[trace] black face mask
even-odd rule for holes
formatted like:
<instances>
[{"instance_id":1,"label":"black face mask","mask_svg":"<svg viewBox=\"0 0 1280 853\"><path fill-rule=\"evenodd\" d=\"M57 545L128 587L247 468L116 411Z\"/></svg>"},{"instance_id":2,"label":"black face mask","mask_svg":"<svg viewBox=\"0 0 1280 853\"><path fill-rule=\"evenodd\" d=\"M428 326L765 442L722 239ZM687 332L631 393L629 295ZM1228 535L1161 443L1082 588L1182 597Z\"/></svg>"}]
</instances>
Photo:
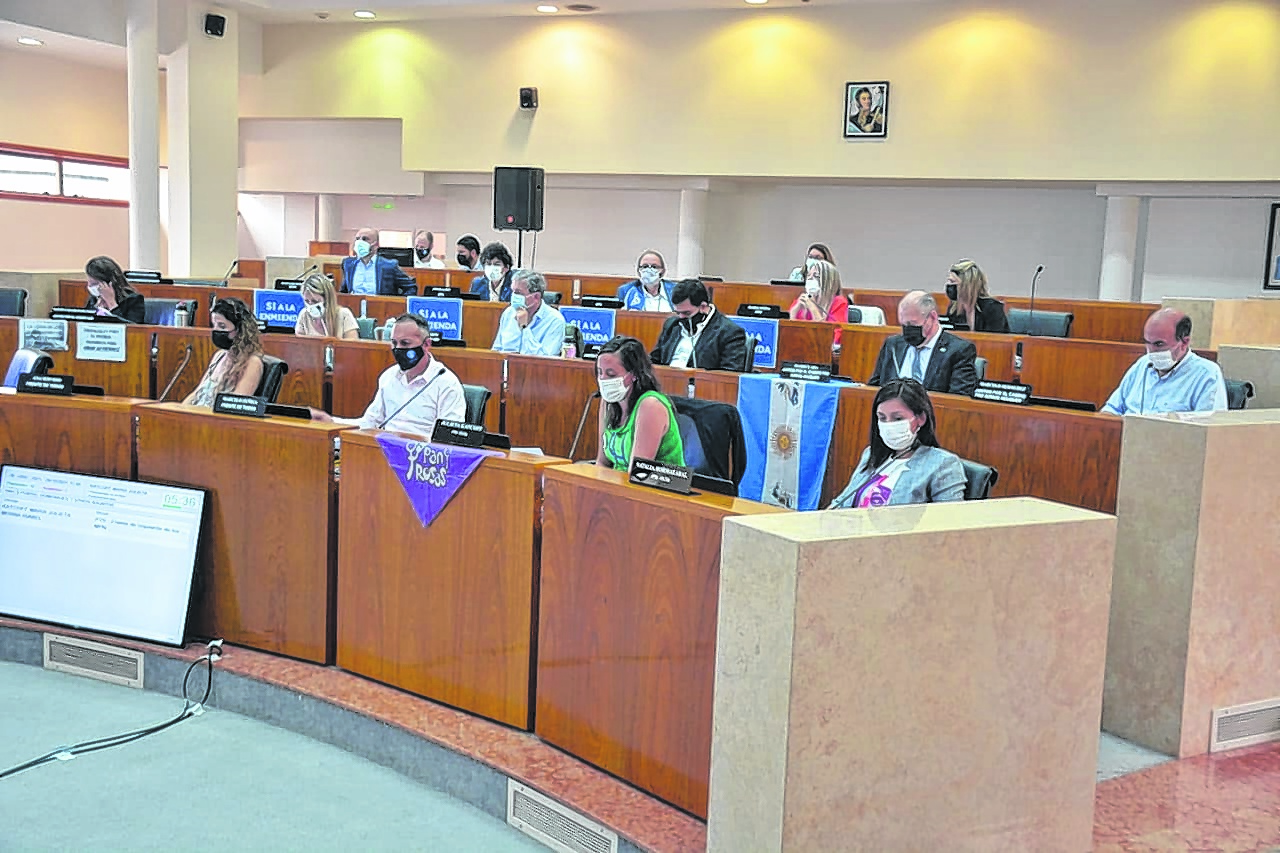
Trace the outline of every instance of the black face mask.
<instances>
[{"instance_id":1,"label":"black face mask","mask_svg":"<svg viewBox=\"0 0 1280 853\"><path fill-rule=\"evenodd\" d=\"M925 338L922 325L916 325L904 324L902 327L902 334L905 341L912 347L918 347L925 342Z\"/></svg>"},{"instance_id":2,"label":"black face mask","mask_svg":"<svg viewBox=\"0 0 1280 853\"><path fill-rule=\"evenodd\" d=\"M947 283L946 285L945 292L948 299L954 302L958 297L958 286L953 283Z\"/></svg>"},{"instance_id":3,"label":"black face mask","mask_svg":"<svg viewBox=\"0 0 1280 853\"><path fill-rule=\"evenodd\" d=\"M425 356L425 350L423 346L419 346L411 348L392 348L393 355L397 364L402 371L406 372L421 364Z\"/></svg>"},{"instance_id":4,"label":"black face mask","mask_svg":"<svg viewBox=\"0 0 1280 853\"><path fill-rule=\"evenodd\" d=\"M419 260L426 260L430 255L430 249L424 247L420 247L416 249L416 253Z\"/></svg>"},{"instance_id":5,"label":"black face mask","mask_svg":"<svg viewBox=\"0 0 1280 853\"><path fill-rule=\"evenodd\" d=\"M695 313L684 321L691 335L695 333L700 326L706 321L708 315L699 311Z\"/></svg>"},{"instance_id":6,"label":"black face mask","mask_svg":"<svg viewBox=\"0 0 1280 853\"><path fill-rule=\"evenodd\" d=\"M224 350L230 349L232 345L232 338L229 332L218 330L213 330L211 336L213 344L218 348Z\"/></svg>"},{"instance_id":7,"label":"black face mask","mask_svg":"<svg viewBox=\"0 0 1280 853\"><path fill-rule=\"evenodd\" d=\"M469 255L462 253L458 253L456 256L456 260L459 265L463 267L470 268L471 265Z\"/></svg>"}]
</instances>

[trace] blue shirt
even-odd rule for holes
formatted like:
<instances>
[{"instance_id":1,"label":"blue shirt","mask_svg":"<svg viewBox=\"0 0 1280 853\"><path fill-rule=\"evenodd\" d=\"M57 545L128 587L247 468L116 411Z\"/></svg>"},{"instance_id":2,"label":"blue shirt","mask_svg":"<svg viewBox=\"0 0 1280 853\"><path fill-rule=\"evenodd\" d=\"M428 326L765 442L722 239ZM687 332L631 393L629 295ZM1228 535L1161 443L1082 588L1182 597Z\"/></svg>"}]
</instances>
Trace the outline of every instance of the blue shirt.
<instances>
[{"instance_id":1,"label":"blue shirt","mask_svg":"<svg viewBox=\"0 0 1280 853\"><path fill-rule=\"evenodd\" d=\"M377 294L377 284L376 255L371 252L366 261L358 259L354 265L354 270L351 285L351 292L361 294Z\"/></svg>"},{"instance_id":2,"label":"blue shirt","mask_svg":"<svg viewBox=\"0 0 1280 853\"><path fill-rule=\"evenodd\" d=\"M1223 411L1227 409L1226 390L1221 368L1215 363L1190 351L1166 376L1161 377L1150 364L1148 357L1143 356L1127 370L1119 386L1102 408L1103 412L1114 414L1151 414L1173 412L1204 412Z\"/></svg>"},{"instance_id":3,"label":"blue shirt","mask_svg":"<svg viewBox=\"0 0 1280 853\"><path fill-rule=\"evenodd\" d=\"M493 343L492 350L532 355L560 356L563 348L566 323L561 314L551 305L543 303L525 328L521 329L515 318L516 310L513 306L507 307L502 314L498 331Z\"/></svg>"}]
</instances>

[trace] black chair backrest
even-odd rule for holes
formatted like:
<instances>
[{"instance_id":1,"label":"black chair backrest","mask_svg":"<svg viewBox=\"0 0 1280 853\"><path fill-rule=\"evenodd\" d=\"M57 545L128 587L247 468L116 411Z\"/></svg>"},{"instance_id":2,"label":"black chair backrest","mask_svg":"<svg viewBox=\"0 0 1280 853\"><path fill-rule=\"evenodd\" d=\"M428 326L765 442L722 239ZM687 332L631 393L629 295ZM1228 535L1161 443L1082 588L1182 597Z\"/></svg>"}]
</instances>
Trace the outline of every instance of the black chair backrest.
<instances>
[{"instance_id":1,"label":"black chair backrest","mask_svg":"<svg viewBox=\"0 0 1280 853\"><path fill-rule=\"evenodd\" d=\"M562 300L562 293L557 291L544 291L543 298L545 303L554 306L560 305Z\"/></svg>"},{"instance_id":2,"label":"black chair backrest","mask_svg":"<svg viewBox=\"0 0 1280 853\"><path fill-rule=\"evenodd\" d=\"M492 392L484 386L462 384L465 403L465 419L468 424L483 426L488 403Z\"/></svg>"},{"instance_id":3,"label":"black chair backrest","mask_svg":"<svg viewBox=\"0 0 1280 853\"><path fill-rule=\"evenodd\" d=\"M566 322L564 340L565 343L572 343L575 348L576 357L580 358L583 357L583 349L584 345L583 336L579 326Z\"/></svg>"},{"instance_id":4,"label":"black chair backrest","mask_svg":"<svg viewBox=\"0 0 1280 853\"><path fill-rule=\"evenodd\" d=\"M25 316L25 311L28 295L28 291L22 288L0 288L0 316Z\"/></svg>"},{"instance_id":5,"label":"black chair backrest","mask_svg":"<svg viewBox=\"0 0 1280 853\"><path fill-rule=\"evenodd\" d=\"M686 467L693 468L696 473L708 473L707 459L698 432L697 423L690 415L677 412L676 418L684 450L684 459Z\"/></svg>"},{"instance_id":6,"label":"black chair backrest","mask_svg":"<svg viewBox=\"0 0 1280 853\"><path fill-rule=\"evenodd\" d=\"M681 428L682 441L690 425L682 421L686 418L691 422L698 441L693 453L686 450L686 464L698 473L731 481L736 489L744 475L747 461L746 441L739 412L734 405L702 399L672 396L671 400L677 413L677 423ZM692 458L700 453L700 459Z\"/></svg>"},{"instance_id":7,"label":"black chair backrest","mask_svg":"<svg viewBox=\"0 0 1280 853\"><path fill-rule=\"evenodd\" d=\"M751 373L754 369L756 354L756 347L759 340L759 336L751 334L746 334L746 346L743 370L744 373Z\"/></svg>"},{"instance_id":8,"label":"black chair backrest","mask_svg":"<svg viewBox=\"0 0 1280 853\"><path fill-rule=\"evenodd\" d=\"M276 357L268 355L263 355L263 375L254 396L262 397L269 403L275 403L282 386L284 376L289 372L288 363Z\"/></svg>"},{"instance_id":9,"label":"black chair backrest","mask_svg":"<svg viewBox=\"0 0 1280 853\"><path fill-rule=\"evenodd\" d=\"M863 319L862 311L859 307L849 304L847 311L847 318L846 322L850 324L861 324Z\"/></svg>"},{"instance_id":10,"label":"black chair backrest","mask_svg":"<svg viewBox=\"0 0 1280 853\"><path fill-rule=\"evenodd\" d=\"M988 360L982 357L975 357L975 370L979 381L984 380L988 364Z\"/></svg>"},{"instance_id":11,"label":"black chair backrest","mask_svg":"<svg viewBox=\"0 0 1280 853\"><path fill-rule=\"evenodd\" d=\"M1254 397L1254 388L1251 382L1241 380L1225 379L1228 406L1228 410L1240 410L1246 407L1248 399Z\"/></svg>"},{"instance_id":12,"label":"black chair backrest","mask_svg":"<svg viewBox=\"0 0 1280 853\"><path fill-rule=\"evenodd\" d=\"M1073 318L1073 313L1035 310L1034 313L1026 309L1015 309L1008 310L1008 320L1011 333L1053 337L1069 337Z\"/></svg>"},{"instance_id":13,"label":"black chair backrest","mask_svg":"<svg viewBox=\"0 0 1280 853\"><path fill-rule=\"evenodd\" d=\"M54 362L52 356L43 350L32 348L20 348L13 355L7 368L3 386L8 387L16 387L20 376L25 373L40 375L47 374L53 367Z\"/></svg>"},{"instance_id":14,"label":"black chair backrest","mask_svg":"<svg viewBox=\"0 0 1280 853\"><path fill-rule=\"evenodd\" d=\"M981 500L987 498L998 479L998 472L995 468L961 458L961 462L966 478L965 500Z\"/></svg>"},{"instance_id":15,"label":"black chair backrest","mask_svg":"<svg viewBox=\"0 0 1280 853\"><path fill-rule=\"evenodd\" d=\"M194 301L171 299L149 298L144 301L144 323L148 325L159 325L172 326L177 325L176 316L179 306L184 306L187 312L185 326L193 326L195 321L196 305Z\"/></svg>"}]
</instances>

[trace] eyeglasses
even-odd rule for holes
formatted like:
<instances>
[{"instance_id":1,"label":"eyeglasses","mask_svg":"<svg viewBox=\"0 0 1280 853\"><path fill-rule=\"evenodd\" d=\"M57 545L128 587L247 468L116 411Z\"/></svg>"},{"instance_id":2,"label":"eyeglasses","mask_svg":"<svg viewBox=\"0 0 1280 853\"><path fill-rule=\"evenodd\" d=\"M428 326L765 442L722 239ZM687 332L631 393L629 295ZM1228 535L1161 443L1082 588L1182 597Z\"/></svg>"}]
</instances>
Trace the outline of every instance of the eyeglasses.
<instances>
[{"instance_id":1,"label":"eyeglasses","mask_svg":"<svg viewBox=\"0 0 1280 853\"><path fill-rule=\"evenodd\" d=\"M639 270L651 270L658 271L662 269L660 266L649 264L645 264L638 267Z\"/></svg>"}]
</instances>

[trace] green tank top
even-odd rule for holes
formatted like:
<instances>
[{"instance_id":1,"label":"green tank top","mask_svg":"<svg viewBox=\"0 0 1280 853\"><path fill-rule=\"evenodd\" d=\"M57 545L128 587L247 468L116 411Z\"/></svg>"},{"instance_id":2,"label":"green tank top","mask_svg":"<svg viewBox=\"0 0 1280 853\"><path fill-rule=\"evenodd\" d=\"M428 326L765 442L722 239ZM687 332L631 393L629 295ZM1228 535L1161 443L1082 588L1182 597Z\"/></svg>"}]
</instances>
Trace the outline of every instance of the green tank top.
<instances>
[{"instance_id":1,"label":"green tank top","mask_svg":"<svg viewBox=\"0 0 1280 853\"><path fill-rule=\"evenodd\" d=\"M605 457L614 469L629 470L634 437L636 418L641 402L649 397L659 399L668 411L668 428L659 445L657 453L657 461L665 465L684 466L684 451L673 405L665 394L653 391L649 391L642 394L630 411L627 421L616 428L605 428L604 436Z\"/></svg>"}]
</instances>

